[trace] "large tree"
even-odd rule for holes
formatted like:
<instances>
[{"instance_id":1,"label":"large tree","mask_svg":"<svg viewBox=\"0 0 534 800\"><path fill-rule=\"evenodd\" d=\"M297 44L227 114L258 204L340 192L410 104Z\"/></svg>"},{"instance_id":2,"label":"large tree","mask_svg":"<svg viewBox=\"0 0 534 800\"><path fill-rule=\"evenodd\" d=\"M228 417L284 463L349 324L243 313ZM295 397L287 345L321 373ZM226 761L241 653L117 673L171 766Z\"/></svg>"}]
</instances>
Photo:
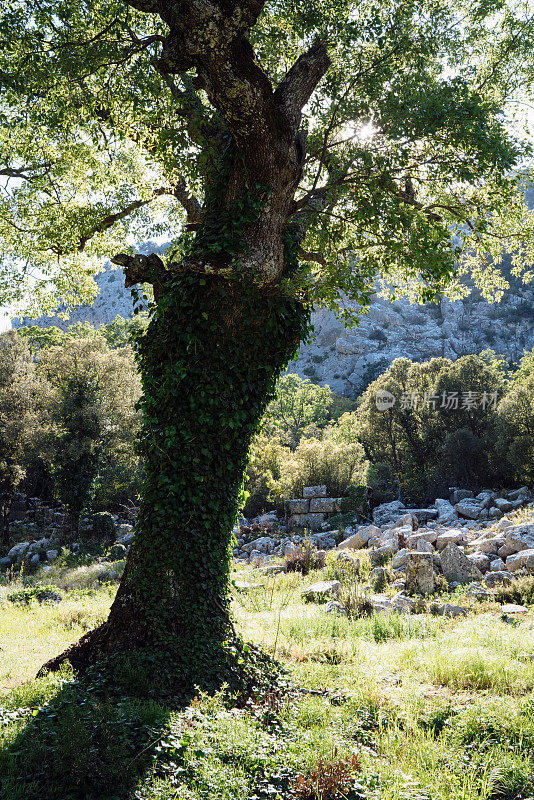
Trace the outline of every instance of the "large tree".
<instances>
[{"instance_id":1,"label":"large tree","mask_svg":"<svg viewBox=\"0 0 534 800\"><path fill-rule=\"evenodd\" d=\"M229 614L227 589L231 536L249 444L280 372L307 330L310 303L318 302L343 311L369 300L377 274L386 279L391 291L425 300L440 294L470 269L485 290L502 290L503 281L485 262L498 262L503 247L516 247L516 268L530 261L534 228L522 200L520 175L529 153L501 112L528 97L533 27L529 3L494 0L393 0L389 2L332 0L13 0L0 11L1 170L8 183L0 201L1 291L5 302L19 302L30 288L34 310L90 298L93 272L102 259L134 241L165 234L174 241L165 258L121 252L112 261L124 268L127 286L143 283L153 286L150 325L137 346L144 393L142 447L147 472L134 544L108 621L48 665L52 668L67 659L81 672L96 662L107 664L116 680L142 692L150 681L161 691L251 680L260 658L235 635Z\"/></svg>"}]
</instances>

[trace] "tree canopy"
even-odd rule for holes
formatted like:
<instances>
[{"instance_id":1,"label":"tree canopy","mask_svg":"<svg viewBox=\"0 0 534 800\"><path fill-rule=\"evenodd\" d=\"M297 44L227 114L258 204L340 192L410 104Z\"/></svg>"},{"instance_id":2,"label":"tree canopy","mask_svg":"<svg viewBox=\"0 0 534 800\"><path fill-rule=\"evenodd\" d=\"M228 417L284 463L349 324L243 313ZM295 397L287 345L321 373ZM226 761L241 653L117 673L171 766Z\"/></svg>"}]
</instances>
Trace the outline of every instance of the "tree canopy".
<instances>
[{"instance_id":1,"label":"tree canopy","mask_svg":"<svg viewBox=\"0 0 534 800\"><path fill-rule=\"evenodd\" d=\"M293 2L184 2L179 6L164 0L13 0L0 11L0 174L5 181L0 199L0 300L5 304L24 302L37 312L89 300L96 290L91 274L124 245L163 235L172 240L171 258L182 257L213 199L213 185L231 142L250 177L249 187L234 186L216 230L202 231L212 254L228 252L235 233L235 209L245 209L247 192L269 206L274 160L288 126L297 131L303 158L288 217L297 232L299 268L282 277L290 292L344 311L352 301L366 302L378 272L395 292L422 299L456 287L463 271L471 271L485 291L501 291L506 282L490 266L498 263L504 247L515 252L514 266L519 273L533 259L533 219L524 206L522 190L529 174L530 145L504 116L530 97L534 27L532 2L397 0L380 5L371 0L297 0ZM240 255L230 252L230 273Z\"/></svg>"}]
</instances>

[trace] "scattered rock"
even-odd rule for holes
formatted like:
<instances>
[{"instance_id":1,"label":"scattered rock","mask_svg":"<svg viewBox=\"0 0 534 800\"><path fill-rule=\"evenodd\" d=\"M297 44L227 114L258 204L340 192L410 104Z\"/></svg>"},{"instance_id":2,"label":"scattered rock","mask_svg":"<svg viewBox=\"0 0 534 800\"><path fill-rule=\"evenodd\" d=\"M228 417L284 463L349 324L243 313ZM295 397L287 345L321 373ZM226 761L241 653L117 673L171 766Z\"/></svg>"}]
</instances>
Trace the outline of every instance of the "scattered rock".
<instances>
[{"instance_id":1,"label":"scattered rock","mask_svg":"<svg viewBox=\"0 0 534 800\"><path fill-rule=\"evenodd\" d=\"M458 515L452 504L447 499L437 499L434 504L438 512L438 522L442 524L447 524L458 520Z\"/></svg>"},{"instance_id":2,"label":"scattered rock","mask_svg":"<svg viewBox=\"0 0 534 800\"><path fill-rule=\"evenodd\" d=\"M260 567L260 572L266 575L274 575L288 572L287 571L287 566L280 564L270 564L265 566Z\"/></svg>"},{"instance_id":3,"label":"scattered rock","mask_svg":"<svg viewBox=\"0 0 534 800\"><path fill-rule=\"evenodd\" d=\"M436 609L438 614L447 617L456 618L462 616L467 616L468 610L460 606L448 603L446 603Z\"/></svg>"},{"instance_id":4,"label":"scattered rock","mask_svg":"<svg viewBox=\"0 0 534 800\"><path fill-rule=\"evenodd\" d=\"M30 542L20 542L12 547L8 552L8 556L12 559L17 559L21 557L30 546Z\"/></svg>"},{"instance_id":5,"label":"scattered rock","mask_svg":"<svg viewBox=\"0 0 534 800\"><path fill-rule=\"evenodd\" d=\"M493 595L484 588L479 582L474 582L469 585L467 593L469 597L471 597L481 602L486 601L493 599Z\"/></svg>"},{"instance_id":6,"label":"scattered rock","mask_svg":"<svg viewBox=\"0 0 534 800\"><path fill-rule=\"evenodd\" d=\"M248 543L243 545L241 549L246 552L251 553L254 551L256 551L260 553L267 554L271 552L274 546L274 542L272 538L264 536L254 540Z\"/></svg>"},{"instance_id":7,"label":"scattered rock","mask_svg":"<svg viewBox=\"0 0 534 800\"><path fill-rule=\"evenodd\" d=\"M369 557L372 564L377 564L384 558L394 555L399 549L397 544L392 540L389 543L369 551Z\"/></svg>"},{"instance_id":8,"label":"scattered rock","mask_svg":"<svg viewBox=\"0 0 534 800\"><path fill-rule=\"evenodd\" d=\"M393 502L382 504L376 507L373 511L373 520L380 528L390 521L394 521L404 513L405 505L399 501L393 501Z\"/></svg>"},{"instance_id":9,"label":"scattered rock","mask_svg":"<svg viewBox=\"0 0 534 800\"><path fill-rule=\"evenodd\" d=\"M506 604L501 607L502 614L524 614L528 613L528 608L520 605L514 604Z\"/></svg>"},{"instance_id":10,"label":"scattered rock","mask_svg":"<svg viewBox=\"0 0 534 800\"><path fill-rule=\"evenodd\" d=\"M336 614L340 615L347 616L347 613L340 603L334 600L330 600L326 605L325 609L325 613Z\"/></svg>"},{"instance_id":11,"label":"scattered rock","mask_svg":"<svg viewBox=\"0 0 534 800\"><path fill-rule=\"evenodd\" d=\"M420 509L406 509L405 513L409 513L413 517L415 518L418 524L423 524L438 517L438 508L422 508Z\"/></svg>"},{"instance_id":12,"label":"scattered rock","mask_svg":"<svg viewBox=\"0 0 534 800\"><path fill-rule=\"evenodd\" d=\"M502 498L496 498L493 502L494 506L502 512L505 513L511 511L514 507L514 503L509 500Z\"/></svg>"},{"instance_id":13,"label":"scattered rock","mask_svg":"<svg viewBox=\"0 0 534 800\"><path fill-rule=\"evenodd\" d=\"M470 554L467 555L468 560L484 574L489 571L490 567L491 560L490 556L481 551Z\"/></svg>"},{"instance_id":14,"label":"scattered rock","mask_svg":"<svg viewBox=\"0 0 534 800\"><path fill-rule=\"evenodd\" d=\"M416 603L413 599L402 592L400 592L392 598L393 606L397 609L407 613L413 613L416 609Z\"/></svg>"},{"instance_id":15,"label":"scattered rock","mask_svg":"<svg viewBox=\"0 0 534 800\"><path fill-rule=\"evenodd\" d=\"M511 572L515 572L520 569L525 568L529 569L528 563L534 568L534 549L525 549L507 557L506 562L506 568Z\"/></svg>"},{"instance_id":16,"label":"scattered rock","mask_svg":"<svg viewBox=\"0 0 534 800\"><path fill-rule=\"evenodd\" d=\"M513 583L511 576L507 571L492 571L487 573L484 577L484 581L485 585L489 588L494 588L498 586L509 586Z\"/></svg>"},{"instance_id":17,"label":"scattered rock","mask_svg":"<svg viewBox=\"0 0 534 800\"><path fill-rule=\"evenodd\" d=\"M482 504L477 500L468 498L456 503L454 507L459 517L476 520L480 515L483 508Z\"/></svg>"},{"instance_id":18,"label":"scattered rock","mask_svg":"<svg viewBox=\"0 0 534 800\"><path fill-rule=\"evenodd\" d=\"M462 530L458 529L450 529L438 535L436 541L436 547L438 550L442 550L450 543L456 544L463 541L464 534Z\"/></svg>"},{"instance_id":19,"label":"scattered rock","mask_svg":"<svg viewBox=\"0 0 534 800\"><path fill-rule=\"evenodd\" d=\"M407 555L406 562L406 589L409 594L420 594L424 595L433 594L434 590L434 575L432 554L426 553L411 552Z\"/></svg>"},{"instance_id":20,"label":"scattered rock","mask_svg":"<svg viewBox=\"0 0 534 800\"><path fill-rule=\"evenodd\" d=\"M307 600L323 600L333 595L338 596L342 587L339 581L334 580L332 581L319 581L303 589L301 593Z\"/></svg>"},{"instance_id":21,"label":"scattered rock","mask_svg":"<svg viewBox=\"0 0 534 800\"><path fill-rule=\"evenodd\" d=\"M251 583L238 580L234 581L234 585L237 590L245 593L253 589L260 588L260 584Z\"/></svg>"},{"instance_id":22,"label":"scattered rock","mask_svg":"<svg viewBox=\"0 0 534 800\"><path fill-rule=\"evenodd\" d=\"M386 596L381 594L377 594L373 595L370 595L369 600L371 603L374 612L383 613L389 613L396 609L395 608L392 601Z\"/></svg>"},{"instance_id":23,"label":"scattered rock","mask_svg":"<svg viewBox=\"0 0 534 800\"><path fill-rule=\"evenodd\" d=\"M456 544L450 542L441 553L441 565L443 573L449 583L466 584L474 580L481 580L482 574L478 568L472 564Z\"/></svg>"},{"instance_id":24,"label":"scattered rock","mask_svg":"<svg viewBox=\"0 0 534 800\"><path fill-rule=\"evenodd\" d=\"M474 494L472 491L460 488L454 487L449 489L450 495L450 500L451 504L455 505L461 501L470 498L474 498Z\"/></svg>"}]
</instances>

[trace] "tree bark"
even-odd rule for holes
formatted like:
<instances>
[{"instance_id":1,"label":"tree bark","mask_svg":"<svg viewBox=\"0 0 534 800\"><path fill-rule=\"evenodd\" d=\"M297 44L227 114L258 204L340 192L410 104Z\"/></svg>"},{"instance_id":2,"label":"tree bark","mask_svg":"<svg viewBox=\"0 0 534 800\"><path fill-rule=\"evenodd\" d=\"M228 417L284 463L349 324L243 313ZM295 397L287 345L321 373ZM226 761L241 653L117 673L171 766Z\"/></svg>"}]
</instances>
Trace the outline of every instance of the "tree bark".
<instances>
[{"instance_id":1,"label":"tree bark","mask_svg":"<svg viewBox=\"0 0 534 800\"><path fill-rule=\"evenodd\" d=\"M0 541L5 545L9 544L10 534L10 519L9 519L13 495L12 493L6 492L0 495Z\"/></svg>"},{"instance_id":2,"label":"tree bark","mask_svg":"<svg viewBox=\"0 0 534 800\"><path fill-rule=\"evenodd\" d=\"M232 535L249 447L279 374L296 349L309 321L302 303L273 291L270 296L252 285L189 271L168 276L160 290L158 309L137 349L144 387L142 449L147 469L135 537L118 592L107 621L42 668L41 672L52 671L68 660L80 674L96 663L110 667L115 682L136 693L191 692L195 686L211 690L225 682L242 692L255 681L268 661L243 644L233 630L229 612L228 581L231 556Z\"/></svg>"}]
</instances>

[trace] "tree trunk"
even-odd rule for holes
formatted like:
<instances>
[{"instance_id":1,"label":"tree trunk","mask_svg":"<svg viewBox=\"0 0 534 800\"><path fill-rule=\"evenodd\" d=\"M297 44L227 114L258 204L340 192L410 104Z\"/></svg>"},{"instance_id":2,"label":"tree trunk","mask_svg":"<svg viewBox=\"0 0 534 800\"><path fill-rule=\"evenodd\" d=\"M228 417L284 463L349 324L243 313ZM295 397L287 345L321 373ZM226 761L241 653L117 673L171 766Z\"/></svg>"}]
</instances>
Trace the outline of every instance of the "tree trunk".
<instances>
[{"instance_id":1,"label":"tree trunk","mask_svg":"<svg viewBox=\"0 0 534 800\"><path fill-rule=\"evenodd\" d=\"M249 447L282 368L292 356L308 325L308 313L300 302L279 293L268 295L242 280L226 280L189 271L168 276L158 296L158 309L137 349L144 389L142 447L146 472L136 532L123 577L107 622L44 666L42 671L55 669L68 660L80 674L96 663L109 665L114 681L134 693L190 692L195 686L211 690L225 682L238 691L256 680L255 672L269 661L241 642L234 632L229 613L228 583L232 537Z\"/></svg>"},{"instance_id":2,"label":"tree trunk","mask_svg":"<svg viewBox=\"0 0 534 800\"><path fill-rule=\"evenodd\" d=\"M8 545L10 538L10 514L13 496L13 494L8 492L0 494L0 540L3 545Z\"/></svg>"}]
</instances>

